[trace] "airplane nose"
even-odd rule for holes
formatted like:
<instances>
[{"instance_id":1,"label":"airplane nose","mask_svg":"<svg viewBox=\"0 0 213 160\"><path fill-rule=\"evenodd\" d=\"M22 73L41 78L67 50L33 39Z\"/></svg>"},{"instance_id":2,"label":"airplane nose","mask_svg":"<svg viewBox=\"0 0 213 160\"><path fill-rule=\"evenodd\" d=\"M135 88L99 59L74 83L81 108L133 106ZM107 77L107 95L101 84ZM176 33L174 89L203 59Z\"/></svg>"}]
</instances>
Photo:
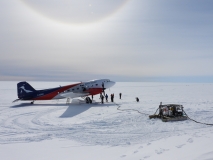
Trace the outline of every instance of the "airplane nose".
<instances>
[{"instance_id":1,"label":"airplane nose","mask_svg":"<svg viewBox=\"0 0 213 160\"><path fill-rule=\"evenodd\" d=\"M115 82L114 81L110 81L110 83L109 88L115 85Z\"/></svg>"},{"instance_id":2,"label":"airplane nose","mask_svg":"<svg viewBox=\"0 0 213 160\"><path fill-rule=\"evenodd\" d=\"M115 85L115 82L113 81L108 81L104 83L104 88L110 88Z\"/></svg>"}]
</instances>

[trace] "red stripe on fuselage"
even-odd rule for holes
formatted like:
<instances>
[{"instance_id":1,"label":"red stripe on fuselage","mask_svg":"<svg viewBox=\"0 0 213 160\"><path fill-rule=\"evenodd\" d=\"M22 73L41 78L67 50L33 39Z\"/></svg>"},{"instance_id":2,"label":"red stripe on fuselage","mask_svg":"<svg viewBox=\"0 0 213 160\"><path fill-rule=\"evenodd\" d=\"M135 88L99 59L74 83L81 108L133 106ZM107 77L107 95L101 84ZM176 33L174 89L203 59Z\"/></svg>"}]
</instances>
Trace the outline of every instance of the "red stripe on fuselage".
<instances>
[{"instance_id":1,"label":"red stripe on fuselage","mask_svg":"<svg viewBox=\"0 0 213 160\"><path fill-rule=\"evenodd\" d=\"M103 91L103 88L91 88L86 91L89 92L90 95L94 95L99 94Z\"/></svg>"},{"instance_id":2,"label":"red stripe on fuselage","mask_svg":"<svg viewBox=\"0 0 213 160\"><path fill-rule=\"evenodd\" d=\"M79 84L81 83L78 83L76 84L65 86L63 86L57 90L50 93L42 96L40 97L38 97L32 100L51 100L52 99L60 93L65 91L66 90Z\"/></svg>"}]
</instances>

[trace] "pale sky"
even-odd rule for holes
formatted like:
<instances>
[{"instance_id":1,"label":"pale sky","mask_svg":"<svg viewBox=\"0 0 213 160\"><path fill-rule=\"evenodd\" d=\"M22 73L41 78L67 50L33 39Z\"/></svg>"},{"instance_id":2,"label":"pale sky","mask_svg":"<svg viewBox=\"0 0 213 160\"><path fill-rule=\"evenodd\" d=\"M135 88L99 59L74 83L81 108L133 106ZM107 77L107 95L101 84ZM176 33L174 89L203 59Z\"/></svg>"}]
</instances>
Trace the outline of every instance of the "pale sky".
<instances>
[{"instance_id":1,"label":"pale sky","mask_svg":"<svg viewBox=\"0 0 213 160\"><path fill-rule=\"evenodd\" d=\"M115 81L146 81L191 82L213 82L213 1L209 0L118 0L108 0L106 1L94 0L7 0L0 0L0 80L31 81L41 80L42 81L82 81L101 78L108 78Z\"/></svg>"}]
</instances>

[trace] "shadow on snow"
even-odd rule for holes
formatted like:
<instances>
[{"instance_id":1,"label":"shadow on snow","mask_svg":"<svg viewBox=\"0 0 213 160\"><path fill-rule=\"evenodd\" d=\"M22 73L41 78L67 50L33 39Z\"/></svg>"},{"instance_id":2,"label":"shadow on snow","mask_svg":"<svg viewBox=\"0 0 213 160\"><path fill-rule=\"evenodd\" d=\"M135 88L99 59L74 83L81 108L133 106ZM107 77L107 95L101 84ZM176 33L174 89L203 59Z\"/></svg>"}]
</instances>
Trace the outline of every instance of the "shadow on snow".
<instances>
[{"instance_id":1,"label":"shadow on snow","mask_svg":"<svg viewBox=\"0 0 213 160\"><path fill-rule=\"evenodd\" d=\"M14 108L29 107L36 107L53 106L68 106L65 112L60 116L58 117L61 118L70 118L82 113L93 107L104 107L115 106L115 104L111 103L103 103L105 104L97 103L98 102L91 104L72 104L72 103L68 105L69 104L37 104L23 103L11 106L10 108Z\"/></svg>"},{"instance_id":2,"label":"shadow on snow","mask_svg":"<svg viewBox=\"0 0 213 160\"><path fill-rule=\"evenodd\" d=\"M26 107L33 107L38 106L36 107L50 106L67 106L67 104L34 104L26 103L22 103L20 104L14 105L9 108L13 108Z\"/></svg>"},{"instance_id":3,"label":"shadow on snow","mask_svg":"<svg viewBox=\"0 0 213 160\"><path fill-rule=\"evenodd\" d=\"M84 112L93 107L107 107L115 105L113 104L105 104L95 103L93 104L87 104L75 105L73 104L69 105L69 106L65 112L59 117L61 118L68 118L73 117Z\"/></svg>"}]
</instances>

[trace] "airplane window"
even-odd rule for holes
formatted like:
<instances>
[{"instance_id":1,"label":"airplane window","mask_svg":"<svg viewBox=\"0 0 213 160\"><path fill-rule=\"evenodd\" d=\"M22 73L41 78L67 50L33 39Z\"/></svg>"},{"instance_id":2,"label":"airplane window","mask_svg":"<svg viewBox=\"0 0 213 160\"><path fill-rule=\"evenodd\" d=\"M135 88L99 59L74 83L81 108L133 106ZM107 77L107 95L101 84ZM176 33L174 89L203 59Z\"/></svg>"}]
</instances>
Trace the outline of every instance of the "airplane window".
<instances>
[{"instance_id":1,"label":"airplane window","mask_svg":"<svg viewBox=\"0 0 213 160\"><path fill-rule=\"evenodd\" d=\"M98 85L97 83L96 86Z\"/></svg>"},{"instance_id":2,"label":"airplane window","mask_svg":"<svg viewBox=\"0 0 213 160\"><path fill-rule=\"evenodd\" d=\"M73 89L72 89L73 91L75 90Z\"/></svg>"},{"instance_id":3,"label":"airplane window","mask_svg":"<svg viewBox=\"0 0 213 160\"><path fill-rule=\"evenodd\" d=\"M78 87L77 90L79 89Z\"/></svg>"}]
</instances>

